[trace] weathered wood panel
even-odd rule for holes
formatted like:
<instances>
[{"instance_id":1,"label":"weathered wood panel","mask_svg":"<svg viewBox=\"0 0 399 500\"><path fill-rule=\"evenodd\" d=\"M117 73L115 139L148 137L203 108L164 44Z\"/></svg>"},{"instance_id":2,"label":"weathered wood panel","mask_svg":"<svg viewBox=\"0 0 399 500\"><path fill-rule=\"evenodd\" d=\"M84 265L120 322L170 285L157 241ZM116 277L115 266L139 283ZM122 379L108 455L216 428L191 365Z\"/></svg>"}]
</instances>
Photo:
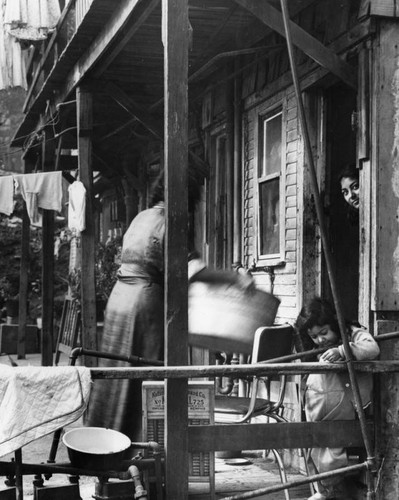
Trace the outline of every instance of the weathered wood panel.
<instances>
[{"instance_id":1,"label":"weathered wood panel","mask_svg":"<svg viewBox=\"0 0 399 500\"><path fill-rule=\"evenodd\" d=\"M41 342L42 366L51 366L53 354L53 333L54 323L53 319L54 315L54 236L54 210L43 210L42 231L42 315L42 333ZM42 169L44 172L53 170L54 155L55 151L54 140L54 131L48 126L45 131L42 146Z\"/></svg>"},{"instance_id":2,"label":"weathered wood panel","mask_svg":"<svg viewBox=\"0 0 399 500\"><path fill-rule=\"evenodd\" d=\"M93 202L94 198L93 185L92 144L91 132L92 134L93 105L92 94L83 88L79 87L76 92L77 108L78 146L79 155L78 158L80 179L86 190L86 212L85 217L86 227L81 236L82 281L81 286L82 330L82 346L87 349L97 350L96 301L95 276L95 229L93 217ZM84 363L88 366L93 366L97 364L97 359L93 357L87 357Z\"/></svg>"},{"instance_id":3,"label":"weathered wood panel","mask_svg":"<svg viewBox=\"0 0 399 500\"><path fill-rule=\"evenodd\" d=\"M270 424L241 424L202 426L189 426L189 451L216 451L242 449L288 449L322 447L348 447L361 446L363 442L359 421L326 421L322 422L297 422ZM369 426L370 435L373 429Z\"/></svg>"},{"instance_id":4,"label":"weathered wood panel","mask_svg":"<svg viewBox=\"0 0 399 500\"><path fill-rule=\"evenodd\" d=\"M371 306L373 310L394 311L399 311L399 153L399 47L397 43L399 36L399 24L394 21L385 20L380 22L380 33L378 43L375 48L373 77L375 82L373 90L374 97L373 120L372 118L374 152L373 167L375 174L373 190L373 211L375 215L375 220L373 224L372 275L372 293Z\"/></svg>"},{"instance_id":5,"label":"weathered wood panel","mask_svg":"<svg viewBox=\"0 0 399 500\"><path fill-rule=\"evenodd\" d=\"M188 0L162 0L162 36L164 47L164 151L166 220L165 251L165 357L167 365L187 364L188 355L188 278L187 273L188 243L187 239L188 177L188 7ZM165 382L165 428L166 462L165 469L167 498L185 500L188 496L188 449L187 432L188 420L187 397L187 380L176 380L172 379Z\"/></svg>"},{"instance_id":6,"label":"weathered wood panel","mask_svg":"<svg viewBox=\"0 0 399 500\"><path fill-rule=\"evenodd\" d=\"M370 15L378 16L391 17L399 17L399 6L396 0L369 0L370 4Z\"/></svg>"}]
</instances>

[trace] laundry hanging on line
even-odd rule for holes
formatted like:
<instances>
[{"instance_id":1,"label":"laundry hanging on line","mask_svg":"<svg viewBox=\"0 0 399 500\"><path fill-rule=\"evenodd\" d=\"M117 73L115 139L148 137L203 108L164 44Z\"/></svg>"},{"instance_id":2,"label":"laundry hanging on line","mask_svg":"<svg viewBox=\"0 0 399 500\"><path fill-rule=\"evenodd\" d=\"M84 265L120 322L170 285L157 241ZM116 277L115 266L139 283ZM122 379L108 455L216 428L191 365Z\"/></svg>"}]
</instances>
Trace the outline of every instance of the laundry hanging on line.
<instances>
[{"instance_id":1,"label":"laundry hanging on line","mask_svg":"<svg viewBox=\"0 0 399 500\"><path fill-rule=\"evenodd\" d=\"M63 196L62 179L65 174L62 170L57 172L44 172L24 174L17 174L5 176L0 176L0 213L11 215L14 210L14 194L20 193L25 201L28 214L32 225L41 226L41 222L42 218L39 209L53 210L61 213ZM68 228L76 234L78 234L83 231L86 226L85 222L86 200L86 189L80 180L67 180L71 183L68 189L69 198L68 209Z\"/></svg>"},{"instance_id":2,"label":"laundry hanging on line","mask_svg":"<svg viewBox=\"0 0 399 500\"><path fill-rule=\"evenodd\" d=\"M21 45L18 40L7 31L4 27L5 12L7 0L0 0L0 21L1 25L0 34L0 90L12 87L21 87L27 90L26 69L25 59Z\"/></svg>"},{"instance_id":3,"label":"laundry hanging on line","mask_svg":"<svg viewBox=\"0 0 399 500\"><path fill-rule=\"evenodd\" d=\"M56 26L61 14L59 0L6 0L4 16L4 26L7 32L19 40L28 41L32 41L43 40L47 38L48 34L52 32Z\"/></svg>"},{"instance_id":4,"label":"laundry hanging on line","mask_svg":"<svg viewBox=\"0 0 399 500\"><path fill-rule=\"evenodd\" d=\"M69 195L68 216L68 226L70 230L79 233L85 229L86 193L86 189L81 181L75 180L68 188Z\"/></svg>"},{"instance_id":5,"label":"laundry hanging on line","mask_svg":"<svg viewBox=\"0 0 399 500\"><path fill-rule=\"evenodd\" d=\"M7 215L11 215L14 209L14 180L13 176L2 176L0 179L0 212Z\"/></svg>"},{"instance_id":6,"label":"laundry hanging on line","mask_svg":"<svg viewBox=\"0 0 399 500\"><path fill-rule=\"evenodd\" d=\"M60 212L62 208L62 200L63 196L62 185L62 171L46 172L24 174L19 174L0 177L0 212L10 216L14 209L14 203L13 198L15 193L20 192L26 203L27 210L30 220L33 225L41 225L41 216L39 209L53 210Z\"/></svg>"}]
</instances>

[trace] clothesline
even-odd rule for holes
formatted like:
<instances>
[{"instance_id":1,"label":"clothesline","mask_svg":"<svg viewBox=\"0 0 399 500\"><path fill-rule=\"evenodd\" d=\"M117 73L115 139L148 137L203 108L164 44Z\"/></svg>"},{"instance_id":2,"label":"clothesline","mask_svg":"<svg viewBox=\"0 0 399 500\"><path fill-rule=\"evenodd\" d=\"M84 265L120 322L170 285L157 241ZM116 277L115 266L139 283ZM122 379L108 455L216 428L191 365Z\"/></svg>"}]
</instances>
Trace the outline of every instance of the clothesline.
<instances>
[{"instance_id":1,"label":"clothesline","mask_svg":"<svg viewBox=\"0 0 399 500\"><path fill-rule=\"evenodd\" d=\"M63 196L62 183L62 177L67 177L67 181L71 184L68 188L69 195L68 214L68 224L70 229L79 232L84 231L85 225L86 190L83 184L69 173L71 171L58 171L54 172L43 172L23 174L16 174L0 176L0 213L10 216L14 210L14 195L20 192L26 204L27 211L31 224L41 226L41 221L42 217L39 209L54 210L61 213Z\"/></svg>"}]
</instances>

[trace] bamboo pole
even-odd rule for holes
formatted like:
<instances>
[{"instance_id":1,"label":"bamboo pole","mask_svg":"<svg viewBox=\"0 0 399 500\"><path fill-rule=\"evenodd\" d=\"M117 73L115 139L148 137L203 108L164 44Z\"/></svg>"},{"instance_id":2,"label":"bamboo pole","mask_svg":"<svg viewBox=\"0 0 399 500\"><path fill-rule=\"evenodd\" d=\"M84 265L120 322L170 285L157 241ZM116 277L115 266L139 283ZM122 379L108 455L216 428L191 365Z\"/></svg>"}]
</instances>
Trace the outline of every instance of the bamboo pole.
<instances>
[{"instance_id":1,"label":"bamboo pole","mask_svg":"<svg viewBox=\"0 0 399 500\"><path fill-rule=\"evenodd\" d=\"M353 365L353 357L346 332L346 326L344 318L343 311L334 273L332 259L328 243L327 233L318 186L310 139L307 127L307 123L305 113L296 67L289 23L289 18L286 0L281 0L281 5L288 51L295 92L298 106L298 112L305 144L305 150L308 160L312 191L314 198L316 211L320 229L320 233L325 260L335 307L343 345L345 354L349 377L354 398L354 403L359 419L361 429L367 454L368 461L372 464L372 470L376 471L376 461L369 437L367 433L366 420L360 395L359 387Z\"/></svg>"}]
</instances>

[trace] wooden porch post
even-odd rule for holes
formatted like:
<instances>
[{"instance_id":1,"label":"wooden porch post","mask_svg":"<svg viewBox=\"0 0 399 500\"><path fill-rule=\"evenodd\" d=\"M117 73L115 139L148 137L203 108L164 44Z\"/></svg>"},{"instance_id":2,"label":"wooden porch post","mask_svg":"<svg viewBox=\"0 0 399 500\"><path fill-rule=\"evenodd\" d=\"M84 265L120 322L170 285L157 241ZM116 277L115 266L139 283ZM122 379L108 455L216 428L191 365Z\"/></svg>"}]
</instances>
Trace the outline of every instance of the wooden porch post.
<instances>
[{"instance_id":1,"label":"wooden porch post","mask_svg":"<svg viewBox=\"0 0 399 500\"><path fill-rule=\"evenodd\" d=\"M93 180L92 157L92 142L91 138L92 128L92 94L79 86L76 91L77 109L78 151L79 177L86 190L86 212L85 216L86 226L85 230L81 234L81 255L82 259L81 276L82 274L81 287L82 345L85 349L93 350L97 350L96 319L96 301L95 278L95 227L93 213ZM95 357L87 357L84 364L87 366L97 365Z\"/></svg>"},{"instance_id":2,"label":"wooden porch post","mask_svg":"<svg viewBox=\"0 0 399 500\"><path fill-rule=\"evenodd\" d=\"M165 134L164 145L166 221L165 256L165 358L167 365L186 365L188 358L188 326L187 229L188 129L188 0L162 0L162 35L164 47L164 127ZM166 460L166 498L176 500L186 500L188 496L188 422L187 379L166 379L165 384L166 403L165 428Z\"/></svg>"},{"instance_id":3,"label":"wooden porch post","mask_svg":"<svg viewBox=\"0 0 399 500\"><path fill-rule=\"evenodd\" d=\"M371 162L364 164L363 168L371 167L371 172L364 171L362 180L371 179L371 256L371 291L370 302L374 317L375 335L399 329L399 155L399 48L397 42L399 34L399 23L397 19L380 19L377 24L378 38L373 42L371 120ZM399 382L399 373L379 374L379 390L375 393L378 400L376 407L379 440L376 453L383 459L379 475L377 499L399 498L399 464L397 458L399 450L399 432L397 421L399 402L398 386ZM399 345L398 340L382 343L380 359L385 360L399 360Z\"/></svg>"},{"instance_id":4,"label":"wooden porch post","mask_svg":"<svg viewBox=\"0 0 399 500\"><path fill-rule=\"evenodd\" d=\"M242 154L242 77L239 73L234 80L234 135L233 186L233 265L242 265L242 252L241 250L242 238ZM240 61L235 61L234 72L240 68Z\"/></svg>"},{"instance_id":5,"label":"wooden porch post","mask_svg":"<svg viewBox=\"0 0 399 500\"><path fill-rule=\"evenodd\" d=\"M51 366L53 363L53 322L54 300L54 210L43 210L42 223L42 327L41 344L42 366ZM52 171L54 167L55 155L55 148L52 129L45 128L42 147L42 168L43 172Z\"/></svg>"},{"instance_id":6,"label":"wooden porch post","mask_svg":"<svg viewBox=\"0 0 399 500\"><path fill-rule=\"evenodd\" d=\"M27 313L28 285L29 259L30 220L27 211L25 201L23 204L22 228L21 241L21 257L20 270L19 293L19 306L18 329L17 354L17 359L25 359L26 355L26 335Z\"/></svg>"},{"instance_id":7,"label":"wooden porch post","mask_svg":"<svg viewBox=\"0 0 399 500\"><path fill-rule=\"evenodd\" d=\"M230 79L226 82L225 100L226 110L226 165L227 169L226 174L226 204L227 212L226 216L227 230L227 240L225 260L228 269L231 269L233 262L233 245L234 223L233 217L234 213L234 150L235 146L234 141L234 84L234 80ZM234 66L231 64L226 64L226 76L234 71Z\"/></svg>"}]
</instances>

